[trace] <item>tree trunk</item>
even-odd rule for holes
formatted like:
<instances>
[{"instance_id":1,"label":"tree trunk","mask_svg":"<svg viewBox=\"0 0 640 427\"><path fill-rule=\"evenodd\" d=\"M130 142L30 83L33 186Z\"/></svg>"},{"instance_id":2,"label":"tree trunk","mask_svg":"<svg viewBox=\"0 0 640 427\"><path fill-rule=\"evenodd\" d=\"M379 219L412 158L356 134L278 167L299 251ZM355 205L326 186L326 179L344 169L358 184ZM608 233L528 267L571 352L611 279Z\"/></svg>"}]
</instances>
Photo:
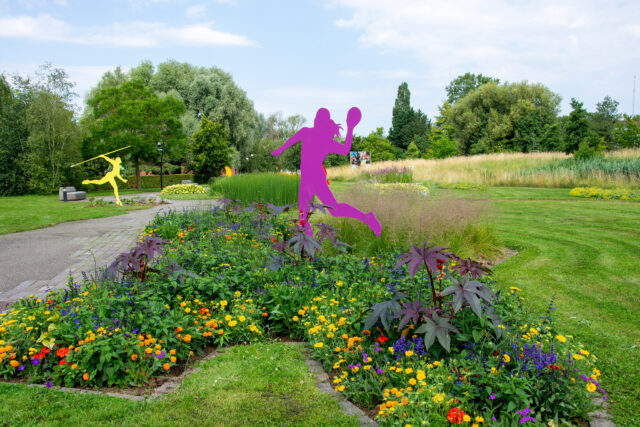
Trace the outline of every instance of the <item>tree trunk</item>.
<instances>
[{"instance_id":1,"label":"tree trunk","mask_svg":"<svg viewBox=\"0 0 640 427\"><path fill-rule=\"evenodd\" d=\"M135 162L135 166L136 182L136 186L139 191L141 188L141 183L139 165L139 159L136 155L134 158Z\"/></svg>"}]
</instances>

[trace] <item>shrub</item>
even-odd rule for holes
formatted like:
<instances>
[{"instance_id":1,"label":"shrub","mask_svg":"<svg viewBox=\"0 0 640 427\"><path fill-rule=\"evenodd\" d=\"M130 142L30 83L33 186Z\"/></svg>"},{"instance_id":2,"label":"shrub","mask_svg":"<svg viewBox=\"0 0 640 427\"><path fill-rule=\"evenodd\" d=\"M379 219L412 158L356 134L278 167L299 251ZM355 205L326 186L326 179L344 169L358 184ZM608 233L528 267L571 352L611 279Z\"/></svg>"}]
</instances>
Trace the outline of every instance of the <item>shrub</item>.
<instances>
[{"instance_id":1,"label":"shrub","mask_svg":"<svg viewBox=\"0 0 640 427\"><path fill-rule=\"evenodd\" d=\"M207 190L203 187L199 185L195 184L175 184L164 188L160 194L163 195L193 194L206 194Z\"/></svg>"},{"instance_id":2,"label":"shrub","mask_svg":"<svg viewBox=\"0 0 640 427\"><path fill-rule=\"evenodd\" d=\"M271 203L276 205L297 204L300 181L299 175L276 174L272 173L261 173L259 174L244 174L218 178L211 182L211 192L221 194L226 198L234 200L238 200L245 204L256 202Z\"/></svg>"},{"instance_id":3,"label":"shrub","mask_svg":"<svg viewBox=\"0 0 640 427\"><path fill-rule=\"evenodd\" d=\"M193 174L176 174L172 175L164 175L162 179L162 184L165 186L180 184L184 180L193 180L194 176ZM142 175L140 178L142 188L151 188L155 189L160 188L160 175ZM132 189L136 188L136 179L135 175L130 175L125 177L128 182L126 183L116 180L119 189ZM99 185L89 184L81 187L85 188L89 191L97 191L112 190L111 184L107 183L105 184Z\"/></svg>"},{"instance_id":4,"label":"shrub","mask_svg":"<svg viewBox=\"0 0 640 427\"><path fill-rule=\"evenodd\" d=\"M569 195L575 197L592 198L596 198L608 200L623 200L640 201L640 192L626 189L604 189L596 187L576 187L570 191Z\"/></svg>"}]
</instances>

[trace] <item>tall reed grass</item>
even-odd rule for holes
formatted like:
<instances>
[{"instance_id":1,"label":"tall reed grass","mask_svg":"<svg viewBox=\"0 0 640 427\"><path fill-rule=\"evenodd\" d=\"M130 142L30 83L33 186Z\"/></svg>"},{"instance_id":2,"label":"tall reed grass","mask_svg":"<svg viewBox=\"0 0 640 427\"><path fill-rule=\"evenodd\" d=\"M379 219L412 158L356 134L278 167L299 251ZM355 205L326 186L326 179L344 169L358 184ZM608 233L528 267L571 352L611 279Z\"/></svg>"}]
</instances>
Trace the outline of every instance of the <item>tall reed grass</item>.
<instances>
[{"instance_id":1,"label":"tall reed grass","mask_svg":"<svg viewBox=\"0 0 640 427\"><path fill-rule=\"evenodd\" d=\"M242 174L229 177L220 177L212 181L210 190L213 195L221 195L227 198L240 201L245 204L256 202L272 203L276 205L297 204L300 181L299 175L276 174L272 173L261 173L259 174Z\"/></svg>"},{"instance_id":2,"label":"tall reed grass","mask_svg":"<svg viewBox=\"0 0 640 427\"><path fill-rule=\"evenodd\" d=\"M639 188L640 156L640 149L626 149L608 153L603 159L594 159L581 163L562 153L555 152L490 154L433 160L422 159L374 163L368 170L354 169L349 166L328 168L328 179L354 181L361 180L360 175L378 170L393 168L413 167L413 179L417 181L445 183L472 183L484 185L505 186L555 187L597 186L605 188L620 187Z\"/></svg>"},{"instance_id":3,"label":"tall reed grass","mask_svg":"<svg viewBox=\"0 0 640 427\"><path fill-rule=\"evenodd\" d=\"M452 198L433 199L414 192L399 190L381 192L376 190L371 186L350 186L340 194L339 201L348 203L365 212L373 211L382 225L382 234L378 239L365 224L350 218L337 218L324 215L317 221L329 223L337 227L343 241L351 245L356 253L372 256L378 253L396 249L404 251L409 249L411 244L420 244L426 240L429 245L445 246L462 256L485 260L492 260L500 254L502 246L495 232L485 219L490 207L487 201Z\"/></svg>"}]
</instances>

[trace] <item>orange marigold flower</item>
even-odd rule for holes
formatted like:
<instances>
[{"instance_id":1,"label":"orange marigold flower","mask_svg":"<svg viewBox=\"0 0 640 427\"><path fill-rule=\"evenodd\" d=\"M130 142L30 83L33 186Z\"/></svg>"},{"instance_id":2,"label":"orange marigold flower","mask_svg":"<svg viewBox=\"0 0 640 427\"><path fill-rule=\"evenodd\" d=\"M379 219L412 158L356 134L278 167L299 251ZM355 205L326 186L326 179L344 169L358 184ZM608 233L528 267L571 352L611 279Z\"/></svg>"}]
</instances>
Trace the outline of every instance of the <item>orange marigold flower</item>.
<instances>
[{"instance_id":1,"label":"orange marigold flower","mask_svg":"<svg viewBox=\"0 0 640 427\"><path fill-rule=\"evenodd\" d=\"M84 373L83 377L82 378L86 381L90 380L89 379L89 377L88 373Z\"/></svg>"},{"instance_id":2,"label":"orange marigold flower","mask_svg":"<svg viewBox=\"0 0 640 427\"><path fill-rule=\"evenodd\" d=\"M170 368L170 364L168 363L164 363L163 365L163 369L166 371L168 371Z\"/></svg>"},{"instance_id":3,"label":"orange marigold flower","mask_svg":"<svg viewBox=\"0 0 640 427\"><path fill-rule=\"evenodd\" d=\"M10 365L15 368L19 366L19 362L15 360L11 360L13 361L10 361Z\"/></svg>"},{"instance_id":4,"label":"orange marigold flower","mask_svg":"<svg viewBox=\"0 0 640 427\"><path fill-rule=\"evenodd\" d=\"M151 354L153 351L153 349L149 347L147 349L146 347L145 353L147 354Z\"/></svg>"},{"instance_id":5,"label":"orange marigold flower","mask_svg":"<svg viewBox=\"0 0 640 427\"><path fill-rule=\"evenodd\" d=\"M134 353L134 355L133 353L130 357L132 361L136 361L138 359L138 355Z\"/></svg>"}]
</instances>

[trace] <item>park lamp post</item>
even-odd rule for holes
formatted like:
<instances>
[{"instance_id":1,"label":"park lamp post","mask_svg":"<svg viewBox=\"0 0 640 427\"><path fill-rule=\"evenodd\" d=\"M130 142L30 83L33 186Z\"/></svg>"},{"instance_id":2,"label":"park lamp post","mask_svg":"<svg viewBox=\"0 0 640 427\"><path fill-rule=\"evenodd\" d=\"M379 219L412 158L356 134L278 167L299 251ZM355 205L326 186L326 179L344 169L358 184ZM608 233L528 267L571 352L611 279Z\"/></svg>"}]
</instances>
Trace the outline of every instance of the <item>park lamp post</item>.
<instances>
[{"instance_id":1,"label":"park lamp post","mask_svg":"<svg viewBox=\"0 0 640 427\"><path fill-rule=\"evenodd\" d=\"M161 192L163 188L163 156L164 152L163 150L162 143L161 142L157 142L157 150L160 152L161 156L161 165L160 176Z\"/></svg>"}]
</instances>

